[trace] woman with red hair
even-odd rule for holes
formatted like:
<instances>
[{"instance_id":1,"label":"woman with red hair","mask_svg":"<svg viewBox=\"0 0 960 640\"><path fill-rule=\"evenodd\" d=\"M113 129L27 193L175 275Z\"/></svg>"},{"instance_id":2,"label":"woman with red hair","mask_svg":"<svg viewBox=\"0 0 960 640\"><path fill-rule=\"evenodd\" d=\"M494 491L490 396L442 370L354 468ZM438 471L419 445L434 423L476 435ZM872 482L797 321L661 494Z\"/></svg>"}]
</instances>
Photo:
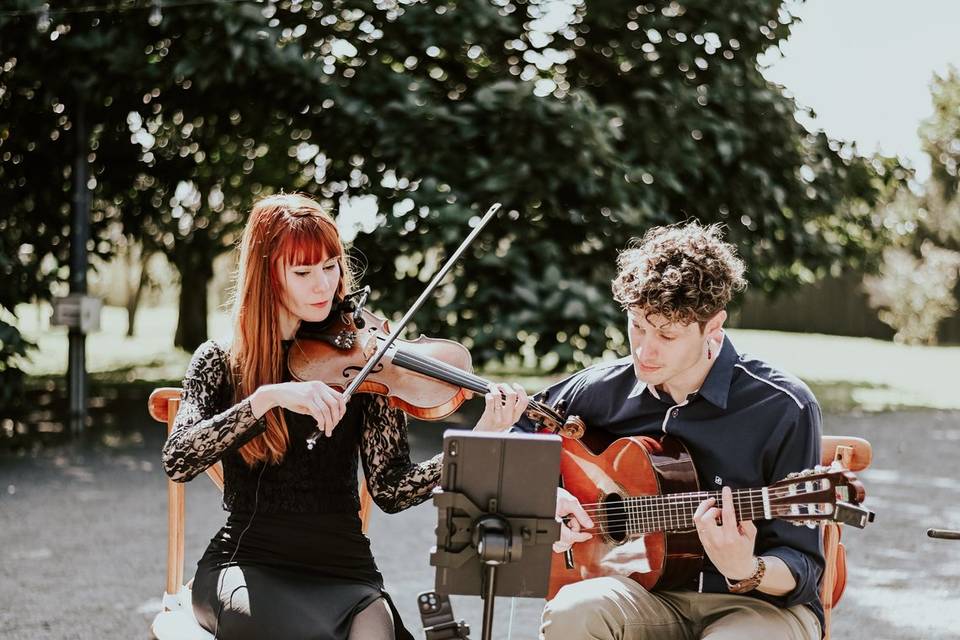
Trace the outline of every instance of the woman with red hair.
<instances>
[{"instance_id":1,"label":"woman with red hair","mask_svg":"<svg viewBox=\"0 0 960 640\"><path fill-rule=\"evenodd\" d=\"M351 274L335 221L316 201L299 194L280 194L263 198L253 207L241 241L235 296L234 334L230 346L209 341L198 347L184 377L181 407L163 451L163 466L172 480L186 482L219 460L223 462L226 525L214 536L198 564L192 591L194 612L201 626L223 640L255 638L373 640L411 638L386 592L358 516L357 454L359 450L369 491L380 508L391 514L427 500L439 479L441 455L416 465L410 461L405 415L380 396L358 393L347 402L339 392L318 381L292 382L285 365L288 350L298 348L296 336L300 322L324 322L351 286ZM489 394L477 430L505 430L517 421L528 403L520 386L499 385L499 394ZM308 451L306 439L318 428L325 435Z\"/></svg>"}]
</instances>

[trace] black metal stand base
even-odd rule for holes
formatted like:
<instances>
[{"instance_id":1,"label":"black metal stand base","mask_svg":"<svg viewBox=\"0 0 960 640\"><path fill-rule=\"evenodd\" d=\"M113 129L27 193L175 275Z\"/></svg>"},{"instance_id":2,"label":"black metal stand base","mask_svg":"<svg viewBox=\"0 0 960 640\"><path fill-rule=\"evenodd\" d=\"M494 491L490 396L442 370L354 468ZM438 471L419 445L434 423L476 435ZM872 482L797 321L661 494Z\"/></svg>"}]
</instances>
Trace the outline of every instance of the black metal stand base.
<instances>
[{"instance_id":1,"label":"black metal stand base","mask_svg":"<svg viewBox=\"0 0 960 640\"><path fill-rule=\"evenodd\" d=\"M485 565L485 578L484 593L482 597L484 605L483 609L482 626L482 631L481 636L482 640L491 640L492 636L493 617L496 585L496 564L489 563Z\"/></svg>"}]
</instances>

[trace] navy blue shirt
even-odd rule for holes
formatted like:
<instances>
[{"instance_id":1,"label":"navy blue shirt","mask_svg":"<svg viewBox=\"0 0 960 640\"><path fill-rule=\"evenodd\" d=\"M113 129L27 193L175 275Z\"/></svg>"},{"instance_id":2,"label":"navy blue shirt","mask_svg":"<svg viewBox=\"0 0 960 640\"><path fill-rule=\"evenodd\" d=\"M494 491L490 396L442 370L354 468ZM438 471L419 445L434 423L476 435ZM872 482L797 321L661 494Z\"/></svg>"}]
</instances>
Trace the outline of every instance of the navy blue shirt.
<instances>
[{"instance_id":1,"label":"navy blue shirt","mask_svg":"<svg viewBox=\"0 0 960 640\"><path fill-rule=\"evenodd\" d=\"M821 413L815 397L803 382L760 361L738 353L727 336L701 388L679 403L665 393L659 393L636 378L630 357L589 367L555 384L537 396L552 405L566 399L566 414L580 416L589 429L601 428L616 436L659 436L666 433L684 442L692 457L702 490L766 487L793 472L813 467L820 463ZM818 587L824 564L819 528L798 527L783 520L758 520L755 554L782 558L797 582L793 591L778 597L754 590L746 594L786 608L803 603L811 608L824 625ZM725 579L705 556L703 569L689 588L697 591L728 593ZM529 431L533 426L524 419L516 427Z\"/></svg>"}]
</instances>

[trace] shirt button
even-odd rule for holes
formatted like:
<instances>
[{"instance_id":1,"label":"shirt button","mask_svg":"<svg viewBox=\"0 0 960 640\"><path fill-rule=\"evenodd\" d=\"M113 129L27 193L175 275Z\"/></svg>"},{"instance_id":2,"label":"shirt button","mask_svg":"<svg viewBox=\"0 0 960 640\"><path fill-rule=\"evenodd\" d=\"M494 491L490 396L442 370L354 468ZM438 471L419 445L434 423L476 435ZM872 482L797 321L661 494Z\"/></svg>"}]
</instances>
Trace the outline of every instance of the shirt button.
<instances>
[{"instance_id":1,"label":"shirt button","mask_svg":"<svg viewBox=\"0 0 960 640\"><path fill-rule=\"evenodd\" d=\"M672 412L672 416L675 418L678 417L679 412L678 409L674 409Z\"/></svg>"}]
</instances>

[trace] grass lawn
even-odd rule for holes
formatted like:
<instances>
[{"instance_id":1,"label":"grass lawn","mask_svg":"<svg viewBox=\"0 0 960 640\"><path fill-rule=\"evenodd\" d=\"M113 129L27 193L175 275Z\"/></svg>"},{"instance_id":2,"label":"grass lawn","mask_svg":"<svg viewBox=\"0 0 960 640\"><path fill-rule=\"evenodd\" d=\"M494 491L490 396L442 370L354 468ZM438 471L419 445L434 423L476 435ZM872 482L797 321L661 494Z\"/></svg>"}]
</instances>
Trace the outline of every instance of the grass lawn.
<instances>
[{"instance_id":1,"label":"grass lawn","mask_svg":"<svg viewBox=\"0 0 960 640\"><path fill-rule=\"evenodd\" d=\"M960 409L960 393L957 382L960 372L960 347L929 347L900 345L873 339L766 331L732 329L728 332L739 351L755 354L795 374L811 385L827 412L858 410L873 411L913 407ZM104 307L100 331L87 338L87 368L101 382L134 382L178 383L189 360L189 355L171 346L176 323L176 310L171 308L144 308L138 315L135 336L126 338L126 311L120 308ZM66 371L67 341L65 328L49 326L49 305L22 305L17 308L18 324L25 336L39 346L22 368L31 376L60 376ZM526 372L488 371L491 379L519 381L531 393L559 377ZM211 314L209 329L211 337L222 337L230 334L230 318L225 312L217 311Z\"/></svg>"}]
</instances>

